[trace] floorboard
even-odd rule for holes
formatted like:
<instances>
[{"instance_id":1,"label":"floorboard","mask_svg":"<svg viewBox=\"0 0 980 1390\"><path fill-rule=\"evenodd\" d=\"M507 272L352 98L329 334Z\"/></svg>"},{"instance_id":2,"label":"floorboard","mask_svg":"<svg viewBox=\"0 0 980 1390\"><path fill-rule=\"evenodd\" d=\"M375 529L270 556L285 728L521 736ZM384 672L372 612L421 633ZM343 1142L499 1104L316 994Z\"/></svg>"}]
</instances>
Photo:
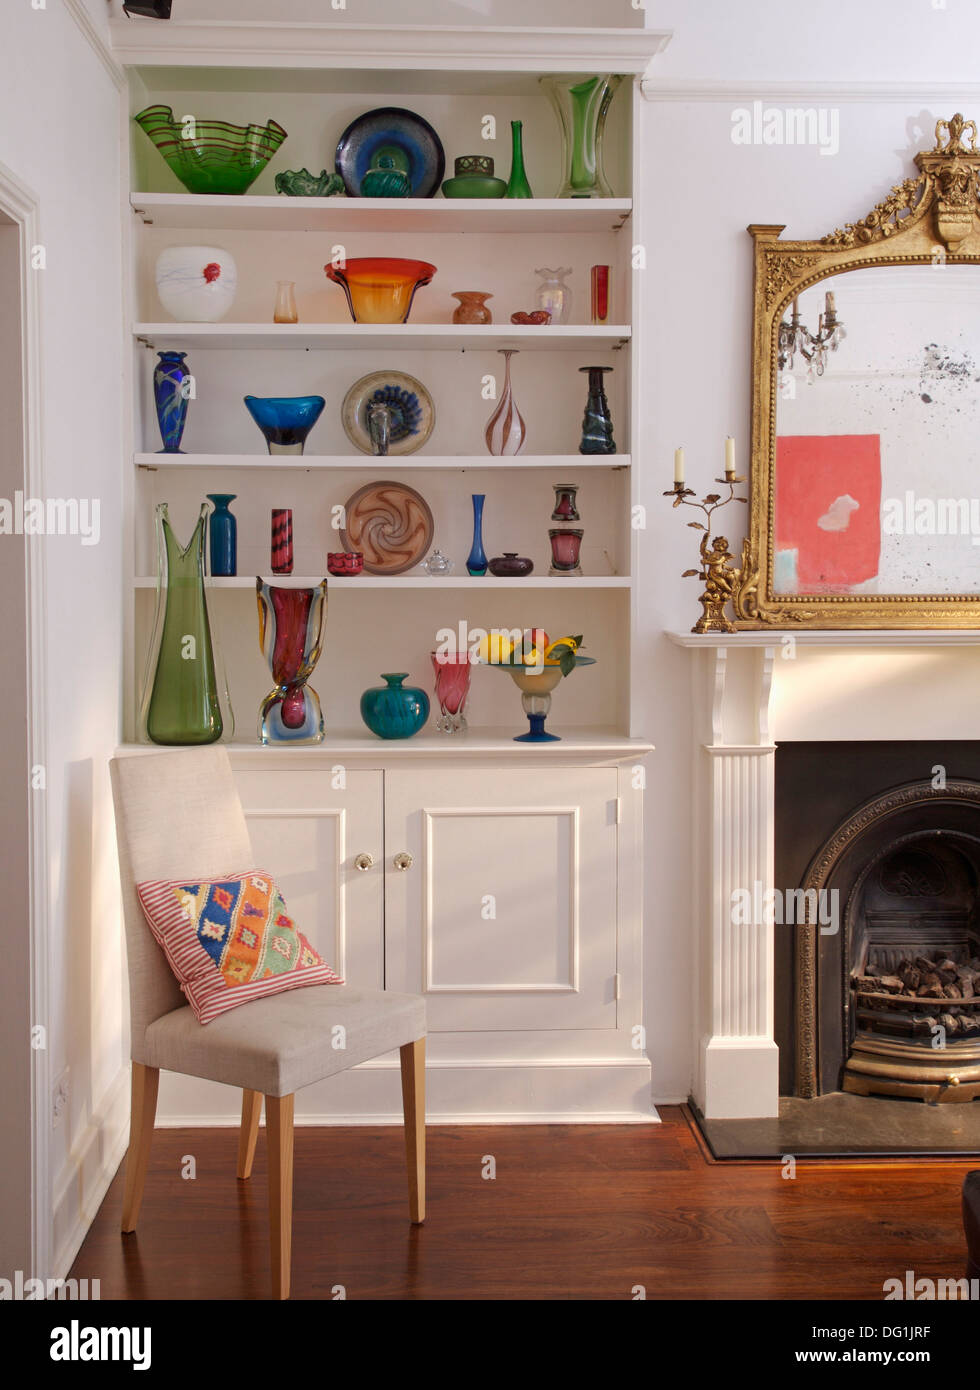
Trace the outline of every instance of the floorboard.
<instances>
[{"instance_id":1,"label":"floorboard","mask_svg":"<svg viewBox=\"0 0 980 1390\"><path fill-rule=\"evenodd\" d=\"M960 1216L961 1178L977 1161L801 1162L790 1179L778 1163L711 1162L681 1109L667 1107L660 1126L569 1126L430 1127L428 1134L428 1217L423 1228L408 1224L403 1139L399 1128L298 1128L296 1132L292 1297L296 1299L483 1300L629 1300L641 1284L648 1299L881 1300L883 1281L912 1267L917 1275L956 1279L964 1274L965 1252ZM102 1299L265 1299L269 1282L265 1130L261 1130L252 1179L236 1180L237 1131L233 1129L156 1130L138 1232L121 1237L122 1172L116 1176L72 1268L73 1277L100 1278ZM495 1177L483 1177L493 1159Z\"/></svg>"}]
</instances>

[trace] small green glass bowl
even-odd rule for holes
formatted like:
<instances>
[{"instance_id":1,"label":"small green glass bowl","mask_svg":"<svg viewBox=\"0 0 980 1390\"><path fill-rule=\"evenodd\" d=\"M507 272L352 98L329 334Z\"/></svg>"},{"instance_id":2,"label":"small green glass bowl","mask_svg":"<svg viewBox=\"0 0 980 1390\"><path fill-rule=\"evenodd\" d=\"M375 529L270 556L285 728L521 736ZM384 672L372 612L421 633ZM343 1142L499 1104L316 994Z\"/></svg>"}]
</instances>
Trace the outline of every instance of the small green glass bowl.
<instances>
[{"instance_id":1,"label":"small green glass bowl","mask_svg":"<svg viewBox=\"0 0 980 1390\"><path fill-rule=\"evenodd\" d=\"M271 118L264 126L254 124L244 127L218 120L193 117L177 122L170 106L156 105L144 109L134 117L174 173L188 191L195 194L239 195L244 193L266 166L286 138L288 132Z\"/></svg>"},{"instance_id":2,"label":"small green glass bowl","mask_svg":"<svg viewBox=\"0 0 980 1390\"><path fill-rule=\"evenodd\" d=\"M494 176L494 161L490 156L468 155L455 158L454 166L455 177L445 180L442 185L443 196L449 198L502 198L506 195L507 182Z\"/></svg>"}]
</instances>

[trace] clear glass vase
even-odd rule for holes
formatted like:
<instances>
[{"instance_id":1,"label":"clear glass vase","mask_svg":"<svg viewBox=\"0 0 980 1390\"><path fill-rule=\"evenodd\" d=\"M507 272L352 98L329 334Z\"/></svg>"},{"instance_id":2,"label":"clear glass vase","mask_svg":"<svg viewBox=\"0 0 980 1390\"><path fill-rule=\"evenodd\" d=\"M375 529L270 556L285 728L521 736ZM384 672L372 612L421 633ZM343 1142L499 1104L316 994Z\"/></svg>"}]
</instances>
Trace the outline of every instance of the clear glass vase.
<instances>
[{"instance_id":1,"label":"clear glass vase","mask_svg":"<svg viewBox=\"0 0 980 1390\"><path fill-rule=\"evenodd\" d=\"M563 168L561 184L555 196L580 198L587 197L609 198L614 196L603 170L602 151L605 122L611 100L622 79L620 75L606 73L587 77L580 74L553 74L538 79L554 106L561 127Z\"/></svg>"},{"instance_id":2,"label":"clear glass vase","mask_svg":"<svg viewBox=\"0 0 980 1390\"><path fill-rule=\"evenodd\" d=\"M234 721L220 656L213 640L205 587L204 562L205 528L210 509L203 503L193 533L185 548L180 546L170 525L166 502L156 507L158 558L157 609L146 669L140 723L142 735L160 745L194 745L211 743L234 736Z\"/></svg>"},{"instance_id":3,"label":"clear glass vase","mask_svg":"<svg viewBox=\"0 0 980 1390\"><path fill-rule=\"evenodd\" d=\"M544 268L536 269L534 273L542 278L536 290L536 299L537 307L548 311L551 315L551 324L567 324L570 320L572 300L572 289L564 282L564 277L572 273L571 268L561 267L555 270Z\"/></svg>"}]
</instances>

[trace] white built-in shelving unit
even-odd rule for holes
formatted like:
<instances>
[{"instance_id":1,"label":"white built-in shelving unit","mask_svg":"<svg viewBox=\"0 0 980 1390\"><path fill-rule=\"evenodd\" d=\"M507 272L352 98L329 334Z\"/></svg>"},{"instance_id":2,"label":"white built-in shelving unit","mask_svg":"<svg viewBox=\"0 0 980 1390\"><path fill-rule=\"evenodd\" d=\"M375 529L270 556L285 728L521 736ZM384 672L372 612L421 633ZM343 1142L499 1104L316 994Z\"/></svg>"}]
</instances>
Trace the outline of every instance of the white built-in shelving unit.
<instances>
[{"instance_id":1,"label":"white built-in shelving unit","mask_svg":"<svg viewBox=\"0 0 980 1390\"><path fill-rule=\"evenodd\" d=\"M635 527L643 462L643 334L638 312L644 226L639 81L668 36L637 27L602 30L377 27L343 24L115 23L113 47L129 71L132 115L149 104L245 124L275 118L289 137L248 194L236 198L187 195L138 127L127 123L132 179L123 199L132 264L127 331L132 345L131 433L125 478L129 547L125 738L135 756L138 694L155 606L154 506L166 500L177 535L186 540L208 492L236 494L238 576L209 582L209 607L237 717L232 759L257 858L273 867L298 921L352 985L414 990L427 996L429 1117L651 1120L649 1063L635 1038L641 1016L642 780L635 765L650 751L632 712L637 585ZM314 748L260 747L254 723L270 679L258 645L255 575L269 576L270 508L293 507L296 585L316 584L339 541L336 513L370 479L401 479L424 496L434 515L434 544L455 561L455 573L331 578L323 652L311 682L323 699L326 738ZM534 747L512 739L526 725L517 690L505 672L474 669L465 736L446 737L429 725L413 738L388 743L372 736L359 719L358 696L384 672L403 671L431 690L431 653L443 634L466 626L581 634L596 663L561 682L549 721L563 741ZM294 199L273 194L278 170L332 168L337 138L356 115L385 104L416 110L440 133L447 157L488 152L505 179L510 171L510 121L522 120L532 200ZM605 163L614 198L558 199L561 133L538 79L547 72L623 73L607 122ZM433 396L436 427L421 451L380 460L356 452L341 428L341 402L354 381L381 368L413 374ZM237 301L218 325L162 321L152 269L162 247L181 244L218 245L236 257ZM438 272L416 295L407 325L352 324L342 291L323 274L340 247L346 256L393 255L432 261ZM397 1061L387 1058L302 1093L306 1119L397 1117ZM316 394L328 402L302 457L270 457L242 396ZM160 454L151 383L156 350L184 350L195 384L180 456ZM489 379L503 384L501 349L513 348L512 390L528 429L525 455L498 459L485 450ZM550 577L548 529L556 482L576 481L583 528L582 578ZM582 367L603 364L618 453L588 458L578 452L587 387ZM511 312L533 309L538 267L570 267L574 304L567 326L513 326ZM485 494L484 541L489 555L515 550L535 561L525 580L468 577L473 493ZM489 292L494 323L472 328L451 323L457 289ZM590 266L612 266L610 322L590 323ZM295 281L300 323L272 323L276 280ZM186 1115L198 1104L188 1089L174 1105ZM489 893L499 905L492 920L480 915Z\"/></svg>"}]
</instances>

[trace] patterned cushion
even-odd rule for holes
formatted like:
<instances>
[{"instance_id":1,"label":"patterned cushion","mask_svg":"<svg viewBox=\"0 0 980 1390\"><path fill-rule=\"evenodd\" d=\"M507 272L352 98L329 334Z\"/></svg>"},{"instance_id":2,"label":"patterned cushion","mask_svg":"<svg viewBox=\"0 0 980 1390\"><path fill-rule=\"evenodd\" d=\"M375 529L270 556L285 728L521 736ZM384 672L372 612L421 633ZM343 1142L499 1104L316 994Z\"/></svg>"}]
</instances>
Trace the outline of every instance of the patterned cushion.
<instances>
[{"instance_id":1,"label":"patterned cushion","mask_svg":"<svg viewBox=\"0 0 980 1390\"><path fill-rule=\"evenodd\" d=\"M284 901L271 875L254 870L200 881L147 881L136 885L143 912L199 1022L205 1025L219 1014L251 1000L303 986L343 982L303 936L285 910Z\"/></svg>"}]
</instances>

